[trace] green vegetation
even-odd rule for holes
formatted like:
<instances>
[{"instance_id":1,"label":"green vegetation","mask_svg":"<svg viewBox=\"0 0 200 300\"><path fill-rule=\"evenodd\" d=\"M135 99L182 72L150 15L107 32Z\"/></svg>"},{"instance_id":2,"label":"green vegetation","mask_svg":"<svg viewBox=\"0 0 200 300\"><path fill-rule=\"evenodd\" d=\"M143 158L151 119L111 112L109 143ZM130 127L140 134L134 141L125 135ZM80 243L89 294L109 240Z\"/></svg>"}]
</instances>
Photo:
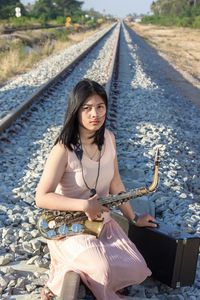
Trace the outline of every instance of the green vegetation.
<instances>
[{"instance_id":1,"label":"green vegetation","mask_svg":"<svg viewBox=\"0 0 200 300\"><path fill-rule=\"evenodd\" d=\"M151 10L153 14L150 16L146 16L142 18L142 23L148 23L166 26L176 26L187 27L200 28L200 0L158 0L153 2L151 6Z\"/></svg>"},{"instance_id":2,"label":"green vegetation","mask_svg":"<svg viewBox=\"0 0 200 300\"><path fill-rule=\"evenodd\" d=\"M109 19L92 9L88 11L81 10L83 2L75 0L38 0L33 4L24 5L18 0L0 0L0 33L13 32L9 37L0 35L0 61L1 67L0 80L0 84L15 75L28 70L37 62L46 57L82 40L97 31L100 26L107 25ZM112 22L113 20L110 16L109 20ZM17 8L17 15L16 16L16 7ZM38 30L31 30L33 29L40 29Z\"/></svg>"},{"instance_id":3,"label":"green vegetation","mask_svg":"<svg viewBox=\"0 0 200 300\"><path fill-rule=\"evenodd\" d=\"M6 19L10 17L15 16L15 9L16 7L20 7L21 11L25 16L26 12L26 11L23 5L23 4L20 3L20 0L1 0L0 3L0 19Z\"/></svg>"},{"instance_id":4,"label":"green vegetation","mask_svg":"<svg viewBox=\"0 0 200 300\"><path fill-rule=\"evenodd\" d=\"M35 2L35 3L32 7L31 12L30 10L31 15L35 16L35 17L39 16L45 20L54 19L55 19L59 16L69 16L74 17L76 18L81 16L82 14L81 5L82 7L83 2L75 0L39 0Z\"/></svg>"},{"instance_id":5,"label":"green vegetation","mask_svg":"<svg viewBox=\"0 0 200 300\"><path fill-rule=\"evenodd\" d=\"M81 27L92 28L97 26L101 23L105 21L105 17L100 14L92 9L88 11L83 11L82 6L83 2L75 0L38 0L33 4L29 4L25 6L18 0L0 0L0 32L4 31L4 28L25 28L25 29L42 26L44 27L51 26L57 26L61 25L65 26L67 16L71 18L70 23L69 21L66 27L72 29L73 25L76 24L76 29L78 23ZM16 7L20 8L21 16L16 16ZM101 22L98 20L103 20Z\"/></svg>"},{"instance_id":6,"label":"green vegetation","mask_svg":"<svg viewBox=\"0 0 200 300\"><path fill-rule=\"evenodd\" d=\"M35 63L39 62L42 59L69 47L74 44L78 43L99 30L98 28L70 34L65 28L55 28L53 29L32 30L16 32L12 35L12 39L7 38L4 36L0 37L0 63L1 67L0 78L0 85L5 83L8 79L15 75L25 72L34 67ZM101 25L106 27L106 24Z\"/></svg>"}]
</instances>

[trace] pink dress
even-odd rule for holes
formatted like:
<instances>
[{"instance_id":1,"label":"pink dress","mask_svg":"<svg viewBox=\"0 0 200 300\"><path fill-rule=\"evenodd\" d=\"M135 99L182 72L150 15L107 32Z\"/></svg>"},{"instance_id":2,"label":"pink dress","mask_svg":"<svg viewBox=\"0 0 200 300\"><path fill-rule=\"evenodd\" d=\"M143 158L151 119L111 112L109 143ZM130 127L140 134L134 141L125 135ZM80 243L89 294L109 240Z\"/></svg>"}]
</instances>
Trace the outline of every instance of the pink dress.
<instances>
[{"instance_id":1,"label":"pink dress","mask_svg":"<svg viewBox=\"0 0 200 300\"><path fill-rule=\"evenodd\" d=\"M144 260L134 244L128 238L117 222L111 218L109 213L105 212L103 215L105 223L99 238L92 235L82 234L59 240L48 240L48 245L51 257L51 262L49 278L47 285L56 296L60 294L65 273L72 270L80 274L81 278L93 293L98 300L116 300L121 298L115 292L124 287L134 284L138 284L145 280L151 273ZM57 187L56 192L71 197L85 199L89 198L89 192L84 183L82 176L80 164L74 152L68 151L68 165L61 181ZM109 131L106 129L105 134L104 151L101 159L99 180L96 188L98 196L105 196L109 194L109 188L114 172L114 160L116 153ZM94 188L96 179L98 166L98 162L89 159L87 156L83 155L82 163L84 171L84 177L89 187Z\"/></svg>"}]
</instances>

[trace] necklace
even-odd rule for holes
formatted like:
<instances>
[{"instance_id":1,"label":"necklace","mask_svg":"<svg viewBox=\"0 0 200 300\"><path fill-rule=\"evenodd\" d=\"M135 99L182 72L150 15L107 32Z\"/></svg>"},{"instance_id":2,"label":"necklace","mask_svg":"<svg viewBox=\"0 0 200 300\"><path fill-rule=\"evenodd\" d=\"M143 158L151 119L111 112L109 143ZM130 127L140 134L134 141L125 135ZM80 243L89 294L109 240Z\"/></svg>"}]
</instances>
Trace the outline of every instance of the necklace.
<instances>
[{"instance_id":1,"label":"necklace","mask_svg":"<svg viewBox=\"0 0 200 300\"><path fill-rule=\"evenodd\" d=\"M100 152L98 162L97 176L95 181L95 185L94 188L89 187L86 181L84 176L83 169L82 161L83 153L82 144L80 138L79 139L79 140L75 146L74 147L74 151L76 155L80 162L82 177L85 185L90 192L90 197L94 196L96 193L96 189L98 182L100 171L100 167L101 153L101 149L100 147Z\"/></svg>"},{"instance_id":2,"label":"necklace","mask_svg":"<svg viewBox=\"0 0 200 300\"><path fill-rule=\"evenodd\" d=\"M85 185L90 192L90 197L94 196L96 193L96 189L99 177L100 169L100 160L101 156L99 156L98 164L97 175L95 183L95 187L93 188L89 187L85 179L83 172L83 167L81 159L80 161L81 169L83 181L84 181Z\"/></svg>"},{"instance_id":3,"label":"necklace","mask_svg":"<svg viewBox=\"0 0 200 300\"><path fill-rule=\"evenodd\" d=\"M83 145L84 150L89 158L92 160L93 160L97 153L98 149L98 146L92 156L89 154L87 150L85 145Z\"/></svg>"}]
</instances>

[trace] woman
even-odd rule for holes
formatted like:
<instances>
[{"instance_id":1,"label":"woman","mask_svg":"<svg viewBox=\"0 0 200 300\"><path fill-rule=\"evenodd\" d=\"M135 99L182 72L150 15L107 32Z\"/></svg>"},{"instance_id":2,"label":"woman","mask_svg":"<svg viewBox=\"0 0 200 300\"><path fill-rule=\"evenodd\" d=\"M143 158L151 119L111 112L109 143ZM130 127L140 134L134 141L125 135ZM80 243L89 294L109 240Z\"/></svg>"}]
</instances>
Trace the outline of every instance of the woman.
<instances>
[{"instance_id":1,"label":"woman","mask_svg":"<svg viewBox=\"0 0 200 300\"><path fill-rule=\"evenodd\" d=\"M72 270L79 273L83 281L89 288L98 300L114 300L121 299L116 292L126 286L140 283L151 274L143 258L135 246L128 238L119 225L110 217L109 210L98 202L98 198L113 194L117 194L126 191L120 177L118 167L115 140L114 136L105 126L107 111L107 96L103 87L92 80L84 79L77 84L71 94L63 128L51 151L43 172L36 194L36 203L38 207L55 210L66 211L83 211L90 221L98 218L102 218L104 225L99 238L89 234L82 234L68 237L58 240L48 240L48 245L51 257L51 265L49 278L47 286L51 292L45 294L43 289L43 299L50 299L52 294L58 295L60 294L65 273ZM150 222L155 221L152 216L147 215L137 218L128 202L120 205L120 209L127 218L136 222L138 226L156 226Z\"/></svg>"}]
</instances>

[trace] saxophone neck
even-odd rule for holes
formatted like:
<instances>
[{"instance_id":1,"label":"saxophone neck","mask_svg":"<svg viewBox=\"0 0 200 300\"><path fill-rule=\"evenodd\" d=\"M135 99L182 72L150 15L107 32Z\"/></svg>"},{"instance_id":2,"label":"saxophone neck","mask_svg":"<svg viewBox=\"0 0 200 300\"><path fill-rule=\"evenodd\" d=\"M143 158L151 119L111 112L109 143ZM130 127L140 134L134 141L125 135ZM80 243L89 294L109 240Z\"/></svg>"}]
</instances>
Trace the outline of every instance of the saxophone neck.
<instances>
[{"instance_id":1,"label":"saxophone neck","mask_svg":"<svg viewBox=\"0 0 200 300\"><path fill-rule=\"evenodd\" d=\"M154 192L156 189L158 185L159 181L159 170L160 156L160 152L158 147L156 150L155 158L154 167L154 173L153 180L149 187L147 188L149 193Z\"/></svg>"},{"instance_id":2,"label":"saxophone neck","mask_svg":"<svg viewBox=\"0 0 200 300\"><path fill-rule=\"evenodd\" d=\"M99 198L100 203L105 206L110 207L118 206L130 200L131 199L137 198L155 191L158 185L159 179L159 169L160 155L159 148L157 148L155 156L154 169L154 173L153 180L150 186L148 187L143 187L131 190L128 192L123 193L119 195L110 195L107 197L103 197Z\"/></svg>"}]
</instances>

